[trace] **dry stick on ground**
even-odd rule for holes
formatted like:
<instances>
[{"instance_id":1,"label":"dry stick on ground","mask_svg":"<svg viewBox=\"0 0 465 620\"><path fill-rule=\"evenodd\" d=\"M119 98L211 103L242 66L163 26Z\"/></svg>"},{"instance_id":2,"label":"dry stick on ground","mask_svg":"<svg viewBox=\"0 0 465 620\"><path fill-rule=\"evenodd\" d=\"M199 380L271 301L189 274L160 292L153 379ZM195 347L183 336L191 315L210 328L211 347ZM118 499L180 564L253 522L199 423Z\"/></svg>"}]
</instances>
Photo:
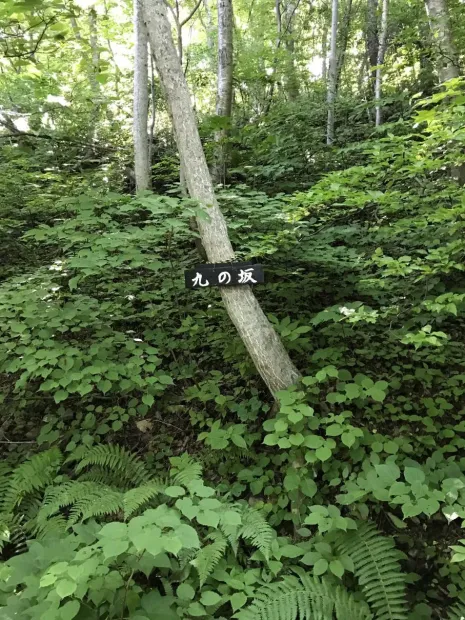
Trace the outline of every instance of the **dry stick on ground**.
<instances>
[{"instance_id":1,"label":"dry stick on ground","mask_svg":"<svg viewBox=\"0 0 465 620\"><path fill-rule=\"evenodd\" d=\"M203 150L187 84L181 68L174 44L165 6L163 0L143 0L144 14L161 84L166 97L174 128L180 157L183 162L189 194L206 208L209 217L197 221L202 242L210 262L223 263L234 261L235 255L228 234L226 223L215 196L212 182ZM225 307L256 367L272 394L293 384L299 379L300 375L290 359L280 339L267 319L250 287L222 287L221 292Z\"/></svg>"}]
</instances>

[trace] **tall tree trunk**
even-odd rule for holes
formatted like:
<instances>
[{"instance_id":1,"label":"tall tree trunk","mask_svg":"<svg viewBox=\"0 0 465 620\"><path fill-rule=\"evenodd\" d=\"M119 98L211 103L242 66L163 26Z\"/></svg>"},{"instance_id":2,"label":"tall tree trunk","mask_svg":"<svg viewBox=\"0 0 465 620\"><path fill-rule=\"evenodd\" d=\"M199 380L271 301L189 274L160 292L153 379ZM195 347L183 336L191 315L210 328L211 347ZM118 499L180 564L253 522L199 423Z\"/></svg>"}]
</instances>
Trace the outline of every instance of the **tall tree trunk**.
<instances>
[{"instance_id":1,"label":"tall tree trunk","mask_svg":"<svg viewBox=\"0 0 465 620\"><path fill-rule=\"evenodd\" d=\"M209 4L209 0L203 0L203 6L205 10L206 18L206 23L205 27L207 40L207 44L209 49L212 53L215 47L214 36L214 26L213 22L212 15Z\"/></svg>"},{"instance_id":2,"label":"tall tree trunk","mask_svg":"<svg viewBox=\"0 0 465 620\"><path fill-rule=\"evenodd\" d=\"M352 13L352 0L347 0L345 7L340 30L340 43L337 55L337 64L336 87L336 93L338 91L341 76L344 65L345 57L350 35L350 29Z\"/></svg>"},{"instance_id":3,"label":"tall tree trunk","mask_svg":"<svg viewBox=\"0 0 465 620\"><path fill-rule=\"evenodd\" d=\"M228 234L225 220L216 200L211 179L202 146L187 84L180 66L172 37L171 30L163 0L143 0L143 6L151 44L162 86L165 93L173 123L180 156L184 163L187 184L190 195L204 205L209 215L208 219L198 219L198 226L203 245L207 253L209 261L222 263L236 260ZM264 314L250 287L223 287L221 293L226 309L261 376L272 393L290 386L298 380L299 374L290 359L281 341Z\"/></svg>"},{"instance_id":4,"label":"tall tree trunk","mask_svg":"<svg viewBox=\"0 0 465 620\"><path fill-rule=\"evenodd\" d=\"M388 33L388 22L389 0L383 0L379 47L378 51L376 75L375 86L375 99L376 105L375 124L378 128L382 123L382 108L381 104L382 90L382 71L387 47Z\"/></svg>"},{"instance_id":5,"label":"tall tree trunk","mask_svg":"<svg viewBox=\"0 0 465 620\"><path fill-rule=\"evenodd\" d=\"M94 104L95 125L97 121L100 107L100 84L97 77L99 75L100 55L98 43L97 20L97 14L94 8L91 8L89 12L88 19L90 36L89 40L91 52L91 70L89 76Z\"/></svg>"},{"instance_id":6,"label":"tall tree trunk","mask_svg":"<svg viewBox=\"0 0 465 620\"><path fill-rule=\"evenodd\" d=\"M433 37L436 50L438 72L439 82L442 83L448 80L459 76L460 72L457 53L453 39L446 0L425 0L425 5L431 30Z\"/></svg>"},{"instance_id":7,"label":"tall tree trunk","mask_svg":"<svg viewBox=\"0 0 465 620\"><path fill-rule=\"evenodd\" d=\"M294 23L294 19L297 8L297 4L296 0L287 0L284 11L285 25L284 43L287 53L287 57L285 79L285 88L290 100L295 100L299 94L299 87L294 59L295 55Z\"/></svg>"},{"instance_id":8,"label":"tall tree trunk","mask_svg":"<svg viewBox=\"0 0 465 620\"><path fill-rule=\"evenodd\" d=\"M322 36L322 79L325 83L327 79L327 70L328 38L328 26L325 18Z\"/></svg>"},{"instance_id":9,"label":"tall tree trunk","mask_svg":"<svg viewBox=\"0 0 465 620\"><path fill-rule=\"evenodd\" d=\"M331 39L329 65L329 75L327 93L328 114L327 121L327 144L330 145L334 142L335 115L335 108L337 72L337 38L338 16L338 0L332 0L331 29Z\"/></svg>"},{"instance_id":10,"label":"tall tree trunk","mask_svg":"<svg viewBox=\"0 0 465 620\"><path fill-rule=\"evenodd\" d=\"M367 4L366 23L366 41L367 55L368 55L371 80L370 85L373 89L376 78L376 71L374 68L377 64L378 51L379 47L378 32L378 19L377 15L378 9L378 0L368 0Z\"/></svg>"},{"instance_id":11,"label":"tall tree trunk","mask_svg":"<svg viewBox=\"0 0 465 620\"><path fill-rule=\"evenodd\" d=\"M232 0L218 0L217 6L218 14L218 52L216 116L221 118L225 124L229 122L232 110L233 82L233 11ZM215 133L215 140L216 144L214 165L212 170L213 182L218 183L225 183L226 173L227 150L225 142L227 135L226 126Z\"/></svg>"},{"instance_id":12,"label":"tall tree trunk","mask_svg":"<svg viewBox=\"0 0 465 620\"><path fill-rule=\"evenodd\" d=\"M144 22L142 10L139 0L134 0L134 78L133 101L133 133L136 191L146 190L150 187L151 181L149 144L148 139L148 110L149 106L148 83L148 62L147 39L147 30Z\"/></svg>"}]
</instances>

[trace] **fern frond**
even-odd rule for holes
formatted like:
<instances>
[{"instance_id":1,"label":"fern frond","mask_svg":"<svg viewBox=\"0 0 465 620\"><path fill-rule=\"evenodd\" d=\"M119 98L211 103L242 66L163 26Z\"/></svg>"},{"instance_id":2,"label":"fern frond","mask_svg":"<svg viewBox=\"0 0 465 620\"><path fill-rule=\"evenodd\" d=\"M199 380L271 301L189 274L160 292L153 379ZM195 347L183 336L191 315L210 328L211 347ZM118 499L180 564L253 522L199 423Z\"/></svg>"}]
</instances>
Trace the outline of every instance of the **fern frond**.
<instances>
[{"instance_id":1,"label":"fern frond","mask_svg":"<svg viewBox=\"0 0 465 620\"><path fill-rule=\"evenodd\" d=\"M198 570L200 585L202 587L211 573L212 573L224 554L227 546L227 541L221 533L216 532L211 535L213 542L210 544L203 547L197 554L195 559L190 562Z\"/></svg>"},{"instance_id":2,"label":"fern frond","mask_svg":"<svg viewBox=\"0 0 465 620\"><path fill-rule=\"evenodd\" d=\"M154 481L130 490L124 493L123 500L124 518L126 520L142 507L155 497L164 491L166 487L162 482Z\"/></svg>"},{"instance_id":3,"label":"fern frond","mask_svg":"<svg viewBox=\"0 0 465 620\"><path fill-rule=\"evenodd\" d=\"M40 540L45 538L51 535L64 534L69 528L69 524L64 516L58 515L50 518L43 522L35 522L31 531L35 538Z\"/></svg>"},{"instance_id":4,"label":"fern frond","mask_svg":"<svg viewBox=\"0 0 465 620\"><path fill-rule=\"evenodd\" d=\"M170 459L172 466L172 479L174 484L185 486L194 481L200 480L202 476L202 465L197 461L193 459L187 454L184 454L180 456Z\"/></svg>"},{"instance_id":5,"label":"fern frond","mask_svg":"<svg viewBox=\"0 0 465 620\"><path fill-rule=\"evenodd\" d=\"M30 493L43 489L51 483L56 475L59 467L62 461L62 455L58 448L55 447L35 455L17 467L9 478L9 484L4 494L1 504L1 512L12 512L15 507L21 503L24 497Z\"/></svg>"},{"instance_id":6,"label":"fern frond","mask_svg":"<svg viewBox=\"0 0 465 620\"><path fill-rule=\"evenodd\" d=\"M109 470L118 474L122 479L130 481L132 485L140 485L150 481L150 476L141 459L137 457L118 445L105 444L94 446L84 453L76 467L76 472L79 472L90 465L94 465Z\"/></svg>"},{"instance_id":7,"label":"fern frond","mask_svg":"<svg viewBox=\"0 0 465 620\"><path fill-rule=\"evenodd\" d=\"M28 536L24 524L24 518L22 515L8 514L0 514L0 550L7 544L13 547L15 555L27 551L26 544Z\"/></svg>"},{"instance_id":8,"label":"fern frond","mask_svg":"<svg viewBox=\"0 0 465 620\"><path fill-rule=\"evenodd\" d=\"M374 617L378 620L405 620L407 616L407 605L405 593L405 577L402 573L399 563L400 554L395 548L394 542L391 538L382 536L372 524L362 524L358 530L354 530L341 537L338 546L341 552L349 555L354 564L356 576L367 601L374 612Z\"/></svg>"},{"instance_id":9,"label":"fern frond","mask_svg":"<svg viewBox=\"0 0 465 620\"><path fill-rule=\"evenodd\" d=\"M242 525L237 535L248 541L262 552L265 558L268 559L272 542L275 534L274 530L267 521L263 513L256 509L246 507L242 515Z\"/></svg>"},{"instance_id":10,"label":"fern frond","mask_svg":"<svg viewBox=\"0 0 465 620\"><path fill-rule=\"evenodd\" d=\"M263 586L255 592L255 598L249 607L238 613L234 616L240 620L303 620L356 620L370 620L372 616L366 603L356 601L352 594L343 587L325 578L320 579L309 575L300 569L295 569L297 576L293 575L286 576L280 581Z\"/></svg>"},{"instance_id":11,"label":"fern frond","mask_svg":"<svg viewBox=\"0 0 465 620\"><path fill-rule=\"evenodd\" d=\"M60 512L65 508L69 508L68 526L83 520L104 515L114 515L121 512L123 507L123 495L110 487L89 481L69 481L55 487L50 487L47 491L37 517L37 524L43 525L52 516Z\"/></svg>"},{"instance_id":12,"label":"fern frond","mask_svg":"<svg viewBox=\"0 0 465 620\"><path fill-rule=\"evenodd\" d=\"M465 597L464 597L452 607L449 611L448 616L448 620L465 620Z\"/></svg>"}]
</instances>

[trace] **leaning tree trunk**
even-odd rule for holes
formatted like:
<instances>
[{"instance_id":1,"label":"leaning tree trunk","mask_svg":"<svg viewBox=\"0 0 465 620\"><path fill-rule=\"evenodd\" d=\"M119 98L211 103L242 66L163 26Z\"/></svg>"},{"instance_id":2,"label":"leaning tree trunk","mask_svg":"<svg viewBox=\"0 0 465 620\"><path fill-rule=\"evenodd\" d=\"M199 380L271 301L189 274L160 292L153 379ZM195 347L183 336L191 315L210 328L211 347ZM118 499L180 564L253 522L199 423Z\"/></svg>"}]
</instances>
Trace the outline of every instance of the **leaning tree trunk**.
<instances>
[{"instance_id":1,"label":"leaning tree trunk","mask_svg":"<svg viewBox=\"0 0 465 620\"><path fill-rule=\"evenodd\" d=\"M450 20L447 8L446 0L425 0L425 5L431 30L436 48L436 52L439 82L442 83L450 79L458 77L460 73L457 53L453 39L451 29Z\"/></svg>"},{"instance_id":2,"label":"leaning tree trunk","mask_svg":"<svg viewBox=\"0 0 465 620\"><path fill-rule=\"evenodd\" d=\"M331 38L329 65L329 73L327 93L328 114L327 121L327 144L330 145L334 142L335 118L335 103L337 88L337 37L338 15L338 0L332 0Z\"/></svg>"},{"instance_id":3,"label":"leaning tree trunk","mask_svg":"<svg viewBox=\"0 0 465 620\"><path fill-rule=\"evenodd\" d=\"M173 42L170 25L167 18L166 7L163 0L143 0L143 6L151 44L162 86L166 96L174 127L180 156L184 163L187 184L190 195L206 207L209 219L198 219L198 226L202 242L208 256L208 261L222 263L234 261L235 255L228 235L226 223L215 196L211 179L202 146L187 84L180 66ZM281 341L264 314L251 289L244 287L225 287L220 290L227 311L246 347L257 369L270 390L274 395L278 390L287 388L298 380L299 374L290 359Z\"/></svg>"},{"instance_id":4,"label":"leaning tree trunk","mask_svg":"<svg viewBox=\"0 0 465 620\"><path fill-rule=\"evenodd\" d=\"M148 62L147 39L147 31L143 17L142 9L139 0L134 0L134 78L133 101L133 132L136 191L144 190L150 188L150 158L148 136L148 109L149 105L148 84Z\"/></svg>"},{"instance_id":5,"label":"leaning tree trunk","mask_svg":"<svg viewBox=\"0 0 465 620\"><path fill-rule=\"evenodd\" d=\"M232 109L233 85L233 11L232 0L218 0L218 62L217 73L218 77L217 86L216 116L221 118L223 124L227 124L230 120ZM214 183L225 183L226 175L227 147L225 143L227 135L226 126L215 132L215 140L216 144L214 162L212 173Z\"/></svg>"},{"instance_id":6,"label":"leaning tree trunk","mask_svg":"<svg viewBox=\"0 0 465 620\"><path fill-rule=\"evenodd\" d=\"M382 88L382 71L387 47L388 29L388 22L389 0L383 0L382 11L380 37L377 61L377 63L375 86L375 97L376 107L375 124L378 128L382 123L382 108L381 104Z\"/></svg>"}]
</instances>

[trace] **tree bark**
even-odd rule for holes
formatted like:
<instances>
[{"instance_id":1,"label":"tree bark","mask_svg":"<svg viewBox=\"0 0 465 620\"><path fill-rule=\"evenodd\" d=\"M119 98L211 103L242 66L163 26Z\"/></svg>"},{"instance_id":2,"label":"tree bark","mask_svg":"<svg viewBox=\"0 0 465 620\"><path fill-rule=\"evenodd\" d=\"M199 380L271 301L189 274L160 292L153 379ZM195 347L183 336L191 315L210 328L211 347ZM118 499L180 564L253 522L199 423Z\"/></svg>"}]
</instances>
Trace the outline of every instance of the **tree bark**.
<instances>
[{"instance_id":1,"label":"tree bark","mask_svg":"<svg viewBox=\"0 0 465 620\"><path fill-rule=\"evenodd\" d=\"M296 73L295 60L294 18L297 8L297 4L296 0L287 0L284 10L284 16L286 25L285 30L284 42L287 53L287 57L285 79L285 86L288 96L291 101L295 100L299 94L299 86Z\"/></svg>"},{"instance_id":2,"label":"tree bark","mask_svg":"<svg viewBox=\"0 0 465 620\"><path fill-rule=\"evenodd\" d=\"M328 114L327 121L327 144L330 145L334 142L335 120L335 105L337 81L337 37L338 15L338 0L332 0L330 57L329 60L329 73L327 93Z\"/></svg>"},{"instance_id":3,"label":"tree bark","mask_svg":"<svg viewBox=\"0 0 465 620\"><path fill-rule=\"evenodd\" d=\"M226 123L230 120L232 109L233 85L233 11L232 0L218 0L217 6L218 14L218 51L216 116L221 118ZM212 170L213 182L225 184L226 174L227 150L225 142L227 135L227 131L225 127L215 132L215 140L216 144L214 165Z\"/></svg>"},{"instance_id":4,"label":"tree bark","mask_svg":"<svg viewBox=\"0 0 465 620\"><path fill-rule=\"evenodd\" d=\"M382 90L382 71L387 47L388 35L388 22L389 0L383 0L379 46L378 50L376 74L375 85L375 99L376 105L375 122L376 128L382 124L382 108L381 104Z\"/></svg>"},{"instance_id":5,"label":"tree bark","mask_svg":"<svg viewBox=\"0 0 465 620\"><path fill-rule=\"evenodd\" d=\"M371 88L373 88L376 77L376 72L374 68L376 66L379 46L378 33L378 20L377 16L378 6L378 0L368 0L367 6L366 23L366 45L369 62L369 66L371 78Z\"/></svg>"},{"instance_id":6,"label":"tree bark","mask_svg":"<svg viewBox=\"0 0 465 620\"><path fill-rule=\"evenodd\" d=\"M138 0L134 0L134 78L133 101L133 130L134 156L136 191L149 189L151 182L150 157L148 135L148 111L149 107L147 31L142 12L142 8Z\"/></svg>"},{"instance_id":7,"label":"tree bark","mask_svg":"<svg viewBox=\"0 0 465 620\"><path fill-rule=\"evenodd\" d=\"M143 6L151 44L162 86L165 93L173 123L180 156L183 161L188 189L191 197L198 200L207 210L209 219L198 219L198 226L203 245L211 262L230 262L235 260L234 252L228 235L226 223L215 196L211 179L202 146L194 113L192 108L189 90L178 60L163 0L143 0ZM244 287L225 287L220 290L227 311L246 347L257 369L273 395L279 390L287 388L298 380L299 374L289 357L281 341L264 314L251 289Z\"/></svg>"},{"instance_id":8,"label":"tree bark","mask_svg":"<svg viewBox=\"0 0 465 620\"><path fill-rule=\"evenodd\" d=\"M460 76L460 70L456 48L453 39L446 0L425 0L425 5L428 18L436 49L437 66L439 81L441 83L456 77Z\"/></svg>"},{"instance_id":9,"label":"tree bark","mask_svg":"<svg viewBox=\"0 0 465 620\"><path fill-rule=\"evenodd\" d=\"M327 57L328 49L327 51L328 45L328 26L325 19L322 36L322 79L325 83L327 79Z\"/></svg>"},{"instance_id":10,"label":"tree bark","mask_svg":"<svg viewBox=\"0 0 465 620\"><path fill-rule=\"evenodd\" d=\"M337 64L336 87L336 93L338 90L343 68L350 35L350 29L352 14L352 0L347 0L345 7L340 30L340 41L339 50L337 56Z\"/></svg>"}]
</instances>

